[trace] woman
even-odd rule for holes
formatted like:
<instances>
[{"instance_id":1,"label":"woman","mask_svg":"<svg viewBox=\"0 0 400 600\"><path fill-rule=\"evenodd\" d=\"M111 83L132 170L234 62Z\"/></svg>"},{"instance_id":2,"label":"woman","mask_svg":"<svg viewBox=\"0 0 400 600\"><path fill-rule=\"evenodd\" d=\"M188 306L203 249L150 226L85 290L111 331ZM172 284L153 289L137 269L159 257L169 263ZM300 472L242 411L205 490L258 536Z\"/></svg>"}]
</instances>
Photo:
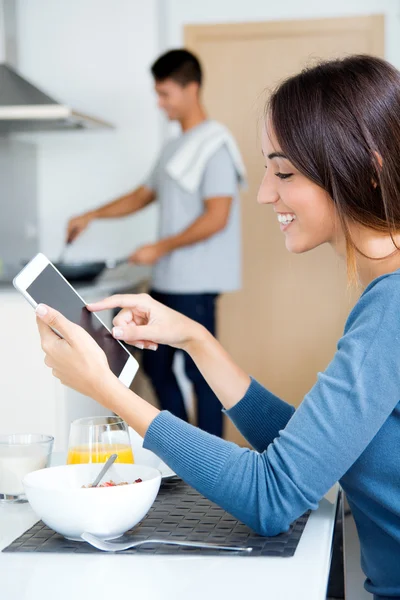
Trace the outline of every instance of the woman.
<instances>
[{"instance_id":1,"label":"woman","mask_svg":"<svg viewBox=\"0 0 400 600\"><path fill-rule=\"evenodd\" d=\"M400 596L400 373L400 167L400 73L385 61L367 56L356 56L321 64L285 81L274 93L267 107L262 143L266 169L257 200L275 210L289 252L302 253L328 242L347 261L350 278L357 278L364 290L348 319L334 359L296 410L248 377L204 328L146 296L114 296L90 307L92 311L123 307L115 321L114 336L138 347L155 349L161 343L185 350L192 357L232 420L256 450L244 449L200 431L166 412L161 412L124 387L110 371L104 354L87 333L47 306L38 306L38 322L47 364L64 384L74 388L123 417L144 439L144 446L155 452L187 482L263 535L274 535L287 529L292 521L308 509L313 508L338 479L346 492L358 527L367 589L379 598ZM54 326L66 339L60 340L48 326Z\"/></svg>"}]
</instances>

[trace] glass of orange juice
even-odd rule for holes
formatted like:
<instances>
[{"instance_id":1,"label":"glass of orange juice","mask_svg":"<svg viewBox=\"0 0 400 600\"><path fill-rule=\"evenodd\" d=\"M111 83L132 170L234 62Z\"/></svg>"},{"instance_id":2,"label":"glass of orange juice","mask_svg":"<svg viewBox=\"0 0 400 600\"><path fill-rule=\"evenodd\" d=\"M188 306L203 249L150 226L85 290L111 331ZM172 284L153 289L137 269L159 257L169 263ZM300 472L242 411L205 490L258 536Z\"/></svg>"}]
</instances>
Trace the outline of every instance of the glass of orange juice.
<instances>
[{"instance_id":1,"label":"glass of orange juice","mask_svg":"<svg viewBox=\"0 0 400 600\"><path fill-rule=\"evenodd\" d=\"M70 429L67 464L98 463L104 463L113 454L117 454L116 462L125 463L134 463L134 458L127 424L120 417L114 416L102 416L100 417L92 417L79 419L72 422Z\"/></svg>"}]
</instances>

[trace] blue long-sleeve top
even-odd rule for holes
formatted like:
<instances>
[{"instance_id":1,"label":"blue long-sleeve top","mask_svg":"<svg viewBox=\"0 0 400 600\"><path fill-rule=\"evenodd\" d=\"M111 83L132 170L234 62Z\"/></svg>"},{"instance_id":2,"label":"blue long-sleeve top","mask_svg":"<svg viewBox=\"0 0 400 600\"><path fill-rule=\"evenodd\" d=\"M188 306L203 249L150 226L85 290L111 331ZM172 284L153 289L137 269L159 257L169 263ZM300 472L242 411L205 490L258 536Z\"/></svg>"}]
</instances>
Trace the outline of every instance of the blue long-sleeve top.
<instances>
[{"instance_id":1,"label":"blue long-sleeve top","mask_svg":"<svg viewBox=\"0 0 400 600\"><path fill-rule=\"evenodd\" d=\"M360 537L362 567L367 578L365 588L379 596L400 595L400 270L376 279L367 287L349 316L333 360L324 372L318 374L317 382L296 410L253 380L243 399L226 413L255 450L243 448L204 432L163 411L153 420L145 436L144 446L159 455L177 474L203 494L262 535L272 536L288 529L291 523L308 509L316 509L320 500L338 479L346 493Z\"/></svg>"}]
</instances>

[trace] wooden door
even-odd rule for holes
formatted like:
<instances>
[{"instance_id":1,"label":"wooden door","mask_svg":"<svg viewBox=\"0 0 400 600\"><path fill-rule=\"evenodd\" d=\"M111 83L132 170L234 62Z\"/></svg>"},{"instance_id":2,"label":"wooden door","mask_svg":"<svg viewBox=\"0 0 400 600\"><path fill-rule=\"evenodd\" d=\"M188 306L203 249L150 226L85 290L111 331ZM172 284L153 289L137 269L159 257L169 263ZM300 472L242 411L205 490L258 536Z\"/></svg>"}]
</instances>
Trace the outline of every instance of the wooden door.
<instances>
[{"instance_id":1,"label":"wooden door","mask_svg":"<svg viewBox=\"0 0 400 600\"><path fill-rule=\"evenodd\" d=\"M219 310L219 336L223 344L242 367L279 396L297 406L315 381L317 372L325 369L333 354L355 295L347 288L345 269L327 245L302 255L292 255L287 252L275 215L269 207L256 205L256 195L264 170L259 134L265 101L268 93L279 81L316 60L356 53L365 53L384 56L384 24L382 16L350 18L215 25L185 26L185 45L199 56L205 71L204 101L210 116L227 125L238 141L248 170L249 188L242 196L243 257L244 278L242 291L221 298ZM232 426L228 424L227 437L243 443Z\"/></svg>"}]
</instances>

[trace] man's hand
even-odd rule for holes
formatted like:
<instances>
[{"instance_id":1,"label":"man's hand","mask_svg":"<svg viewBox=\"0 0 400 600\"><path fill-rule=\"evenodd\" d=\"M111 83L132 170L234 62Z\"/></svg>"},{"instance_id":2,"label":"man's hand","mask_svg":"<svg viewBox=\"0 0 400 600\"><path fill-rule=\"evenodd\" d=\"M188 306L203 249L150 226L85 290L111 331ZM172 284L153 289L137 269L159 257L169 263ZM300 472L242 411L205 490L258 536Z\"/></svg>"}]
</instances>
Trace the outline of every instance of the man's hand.
<instances>
[{"instance_id":1,"label":"man's hand","mask_svg":"<svg viewBox=\"0 0 400 600\"><path fill-rule=\"evenodd\" d=\"M167 252L167 250L161 242L157 242L157 243L146 245L138 249L127 259L131 262L140 265L152 265L159 261Z\"/></svg>"},{"instance_id":2,"label":"man's hand","mask_svg":"<svg viewBox=\"0 0 400 600\"><path fill-rule=\"evenodd\" d=\"M93 213L87 213L73 218L68 222L67 229L67 234L66 239L67 243L71 243L87 228L90 223L94 218Z\"/></svg>"}]
</instances>

